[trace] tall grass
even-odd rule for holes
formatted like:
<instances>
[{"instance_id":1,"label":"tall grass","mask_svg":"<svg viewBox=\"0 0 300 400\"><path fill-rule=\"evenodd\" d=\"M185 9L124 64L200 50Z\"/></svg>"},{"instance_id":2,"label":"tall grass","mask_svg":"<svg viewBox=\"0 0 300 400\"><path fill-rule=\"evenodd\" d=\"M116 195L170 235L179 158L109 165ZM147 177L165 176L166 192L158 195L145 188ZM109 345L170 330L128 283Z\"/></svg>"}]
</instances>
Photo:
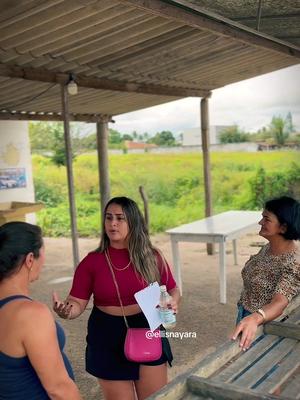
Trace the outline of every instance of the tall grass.
<instances>
[{"instance_id":1,"label":"tall grass","mask_svg":"<svg viewBox=\"0 0 300 400\"><path fill-rule=\"evenodd\" d=\"M143 206L138 189L142 184L149 200L150 218L150 227L151 233L160 232L180 224L203 218L204 211L203 161L201 153L181 154L146 154L133 154L113 155L109 156L109 172L111 184L111 196L117 196L124 195L135 199L143 210ZM267 176L280 172L283 177L291 175L291 171L299 166L299 154L292 151L285 152L255 153L211 153L212 192L213 196L213 207L215 213L231 209L255 209L260 205L253 196L257 182L257 175L262 169ZM35 155L33 159L33 169L36 192L36 199L44 202L46 207L38 213L38 222L43 228L45 234L52 236L70 236L69 208L68 203L66 172L64 167L57 167L52 164L49 159ZM101 218L98 182L97 160L96 155L86 154L77 157L73 163L76 197L78 229L81 236L92 236L99 235ZM285 184L284 191L288 190ZM294 181L298 179L296 174ZM280 192L279 186L276 191Z\"/></svg>"}]
</instances>

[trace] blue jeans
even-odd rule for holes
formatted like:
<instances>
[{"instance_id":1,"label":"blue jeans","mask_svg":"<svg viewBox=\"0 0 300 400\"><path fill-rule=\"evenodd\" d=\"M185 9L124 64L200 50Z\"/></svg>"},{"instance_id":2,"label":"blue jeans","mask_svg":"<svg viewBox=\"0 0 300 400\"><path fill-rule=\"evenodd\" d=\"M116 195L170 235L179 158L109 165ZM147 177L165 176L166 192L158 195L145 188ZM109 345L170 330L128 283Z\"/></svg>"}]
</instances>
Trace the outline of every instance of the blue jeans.
<instances>
[{"instance_id":1,"label":"blue jeans","mask_svg":"<svg viewBox=\"0 0 300 400\"><path fill-rule=\"evenodd\" d=\"M236 325L245 317L251 314L251 312L245 309L242 305L238 305L237 316L236 321Z\"/></svg>"}]
</instances>

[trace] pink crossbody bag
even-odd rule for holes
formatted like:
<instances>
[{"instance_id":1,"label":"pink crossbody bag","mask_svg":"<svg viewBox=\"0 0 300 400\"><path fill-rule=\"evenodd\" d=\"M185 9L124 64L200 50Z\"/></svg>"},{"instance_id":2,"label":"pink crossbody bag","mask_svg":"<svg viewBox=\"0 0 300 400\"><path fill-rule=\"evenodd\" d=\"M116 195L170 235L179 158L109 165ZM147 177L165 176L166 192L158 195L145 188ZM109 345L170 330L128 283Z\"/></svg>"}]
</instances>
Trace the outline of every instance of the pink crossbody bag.
<instances>
[{"instance_id":1,"label":"pink crossbody bag","mask_svg":"<svg viewBox=\"0 0 300 400\"><path fill-rule=\"evenodd\" d=\"M150 328L130 328L126 317L124 311L123 305L120 294L119 289L112 266L106 250L105 251L105 256L112 274L113 279L116 289L122 312L124 319L125 324L127 328L127 332L124 345L124 352L125 356L129 361L136 362L149 362L158 360L162 354L162 343L160 335L160 330L158 329L151 331Z\"/></svg>"}]
</instances>

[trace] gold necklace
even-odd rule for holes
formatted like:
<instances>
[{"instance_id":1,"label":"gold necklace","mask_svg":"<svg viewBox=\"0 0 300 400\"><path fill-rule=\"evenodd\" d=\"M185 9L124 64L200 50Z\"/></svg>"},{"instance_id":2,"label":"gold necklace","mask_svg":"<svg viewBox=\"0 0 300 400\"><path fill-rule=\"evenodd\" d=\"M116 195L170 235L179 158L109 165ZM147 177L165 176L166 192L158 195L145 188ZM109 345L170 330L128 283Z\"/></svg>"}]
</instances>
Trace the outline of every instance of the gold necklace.
<instances>
[{"instance_id":1,"label":"gold necklace","mask_svg":"<svg viewBox=\"0 0 300 400\"><path fill-rule=\"evenodd\" d=\"M126 269L130 266L131 262L131 260L129 260L129 262L125 267L121 268L115 266L112 261L110 257L110 255L108 250L107 248L106 252L108 259L113 268L118 271L122 271Z\"/></svg>"}]
</instances>

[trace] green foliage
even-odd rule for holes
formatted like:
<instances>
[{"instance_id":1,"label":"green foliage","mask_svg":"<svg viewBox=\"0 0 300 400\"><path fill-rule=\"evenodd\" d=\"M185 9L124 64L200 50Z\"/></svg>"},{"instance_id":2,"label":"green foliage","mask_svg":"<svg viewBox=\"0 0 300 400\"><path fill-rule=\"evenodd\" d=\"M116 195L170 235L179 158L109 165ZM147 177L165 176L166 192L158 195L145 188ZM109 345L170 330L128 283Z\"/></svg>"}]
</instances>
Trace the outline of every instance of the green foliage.
<instances>
[{"instance_id":1,"label":"green foliage","mask_svg":"<svg viewBox=\"0 0 300 400\"><path fill-rule=\"evenodd\" d=\"M159 146L174 146L176 141L171 131L162 131L161 132L157 132L156 135L148 140L148 143L153 143Z\"/></svg>"},{"instance_id":2,"label":"green foliage","mask_svg":"<svg viewBox=\"0 0 300 400\"><path fill-rule=\"evenodd\" d=\"M64 197L60 190L59 186L54 184L50 184L37 177L37 178L34 179L35 197L36 201L41 202L43 202L46 206L47 207L51 207L49 208L55 207L59 204L64 201Z\"/></svg>"},{"instance_id":3,"label":"green foliage","mask_svg":"<svg viewBox=\"0 0 300 400\"><path fill-rule=\"evenodd\" d=\"M140 139L141 135L139 135L135 132L134 131L132 135L126 134L122 135L119 131L111 129L109 129L109 139L108 144L110 149L121 149L125 154L125 141L131 141L135 140Z\"/></svg>"},{"instance_id":4,"label":"green foliage","mask_svg":"<svg viewBox=\"0 0 300 400\"><path fill-rule=\"evenodd\" d=\"M251 141L265 141L270 138L272 138L272 133L269 128L268 128L264 126L255 133L250 136Z\"/></svg>"},{"instance_id":5,"label":"green foliage","mask_svg":"<svg viewBox=\"0 0 300 400\"><path fill-rule=\"evenodd\" d=\"M37 201L41 201L48 207L54 207L66 201L67 201L66 170L62 167L58 167L53 164L50 159L39 155L32 155L33 167L33 172L35 192L35 197Z\"/></svg>"},{"instance_id":6,"label":"green foliage","mask_svg":"<svg viewBox=\"0 0 300 400\"><path fill-rule=\"evenodd\" d=\"M65 202L60 204L55 207L42 209L38 214L38 224L42 227L44 236L48 236L58 237L61 236L70 236L71 234L70 222L69 209L67 202Z\"/></svg>"},{"instance_id":7,"label":"green foliage","mask_svg":"<svg viewBox=\"0 0 300 400\"><path fill-rule=\"evenodd\" d=\"M291 111L290 113L289 111L285 119L280 116L273 116L271 122L268 127L263 127L256 132L255 134L251 134L251 141L263 141L269 144L276 144L282 146L289 142L289 138L291 133L296 132L293 124ZM291 142L297 142L297 138L292 137Z\"/></svg>"},{"instance_id":8,"label":"green foliage","mask_svg":"<svg viewBox=\"0 0 300 400\"><path fill-rule=\"evenodd\" d=\"M244 132L236 125L234 125L234 126L226 128L220 133L220 138L219 136L220 141L222 144L231 143L236 143L245 142L249 140L249 134L248 134Z\"/></svg>"},{"instance_id":9,"label":"green foliage","mask_svg":"<svg viewBox=\"0 0 300 400\"><path fill-rule=\"evenodd\" d=\"M286 142L286 144L296 144L299 148L300 144L300 133L294 135L293 136L288 138Z\"/></svg>"},{"instance_id":10,"label":"green foliage","mask_svg":"<svg viewBox=\"0 0 300 400\"><path fill-rule=\"evenodd\" d=\"M77 157L73 164L74 176L74 180L76 189L81 193L90 194L99 194L99 183L98 166L97 155L92 155L84 154Z\"/></svg>"},{"instance_id":11,"label":"green foliage","mask_svg":"<svg viewBox=\"0 0 300 400\"><path fill-rule=\"evenodd\" d=\"M29 122L29 134L31 146L32 151L48 151L51 149L52 145L52 137L50 133L49 128L50 124L49 123L38 121L40 122Z\"/></svg>"},{"instance_id":12,"label":"green foliage","mask_svg":"<svg viewBox=\"0 0 300 400\"><path fill-rule=\"evenodd\" d=\"M286 117L285 123L287 131L290 133L295 132L295 128L293 124L292 117L291 111L290 113L289 111Z\"/></svg>"},{"instance_id":13,"label":"green foliage","mask_svg":"<svg viewBox=\"0 0 300 400\"><path fill-rule=\"evenodd\" d=\"M108 138L109 144L120 144L122 141L122 137L121 133L116 130L112 129L109 129L109 136Z\"/></svg>"},{"instance_id":14,"label":"green foliage","mask_svg":"<svg viewBox=\"0 0 300 400\"><path fill-rule=\"evenodd\" d=\"M128 134L124 134L122 138L125 142L125 140L128 141L133 141L133 137L132 136Z\"/></svg>"},{"instance_id":15,"label":"green foliage","mask_svg":"<svg viewBox=\"0 0 300 400\"><path fill-rule=\"evenodd\" d=\"M141 154L110 155L109 168L112 196L126 195L136 200L143 211L143 205L137 188L142 185L149 199L150 219L150 233L160 232L172 227L204 217L203 159L201 153L181 154L157 154L145 153ZM229 153L211 153L211 166L213 205L214 213L235 209L259 209L266 198L285 193L298 193L296 189L300 187L300 169L297 152L287 151L285 152ZM70 232L68 199L66 177L66 170L64 166L55 166L48 158L36 155L33 158L33 171L37 195L37 200L42 200L47 206L37 214L39 223L42 227L46 236L69 236ZM100 200L97 156L93 154L83 154L77 156L73 164L75 185L78 230L81 236L99 236L100 226Z\"/></svg>"},{"instance_id":16,"label":"green foliage","mask_svg":"<svg viewBox=\"0 0 300 400\"><path fill-rule=\"evenodd\" d=\"M58 166L62 165L66 165L66 154L64 142L64 133L62 124L58 125L59 124L55 124L55 125L52 129L52 133L54 138L51 150L53 151L53 155L51 157L52 161Z\"/></svg>"},{"instance_id":17,"label":"green foliage","mask_svg":"<svg viewBox=\"0 0 300 400\"><path fill-rule=\"evenodd\" d=\"M273 116L270 126L270 129L274 138L276 143L281 146L284 145L289 136L293 129L292 123L291 116L289 113L286 118L287 119L284 119L280 116Z\"/></svg>"},{"instance_id":18,"label":"green foliage","mask_svg":"<svg viewBox=\"0 0 300 400\"><path fill-rule=\"evenodd\" d=\"M144 132L142 135L142 139L145 143L146 142L149 140L150 136L148 133L149 132Z\"/></svg>"},{"instance_id":19,"label":"green foliage","mask_svg":"<svg viewBox=\"0 0 300 400\"><path fill-rule=\"evenodd\" d=\"M80 153L91 150L96 150L97 148L97 144L96 133L91 133L91 134L80 137L77 137L73 139L73 146L75 150L76 148L76 153Z\"/></svg>"},{"instance_id":20,"label":"green foliage","mask_svg":"<svg viewBox=\"0 0 300 400\"><path fill-rule=\"evenodd\" d=\"M264 168L260 167L257 171L254 177L249 180L250 188L251 188L250 193L251 193L248 204L251 208L255 207L260 208L262 207L266 200L283 195L291 196L295 196L295 189L300 187L300 165L295 163L294 162L290 168L279 171L275 171L267 174Z\"/></svg>"},{"instance_id":21,"label":"green foliage","mask_svg":"<svg viewBox=\"0 0 300 400\"><path fill-rule=\"evenodd\" d=\"M54 164L59 166L62 165L66 165L66 154L65 150L64 129L63 123L59 122L40 122L34 123L32 121L29 125L29 133L31 144L32 150L39 152L51 152L51 158ZM73 159L75 156L74 147L72 157ZM78 136L78 130L77 133Z\"/></svg>"}]
</instances>

